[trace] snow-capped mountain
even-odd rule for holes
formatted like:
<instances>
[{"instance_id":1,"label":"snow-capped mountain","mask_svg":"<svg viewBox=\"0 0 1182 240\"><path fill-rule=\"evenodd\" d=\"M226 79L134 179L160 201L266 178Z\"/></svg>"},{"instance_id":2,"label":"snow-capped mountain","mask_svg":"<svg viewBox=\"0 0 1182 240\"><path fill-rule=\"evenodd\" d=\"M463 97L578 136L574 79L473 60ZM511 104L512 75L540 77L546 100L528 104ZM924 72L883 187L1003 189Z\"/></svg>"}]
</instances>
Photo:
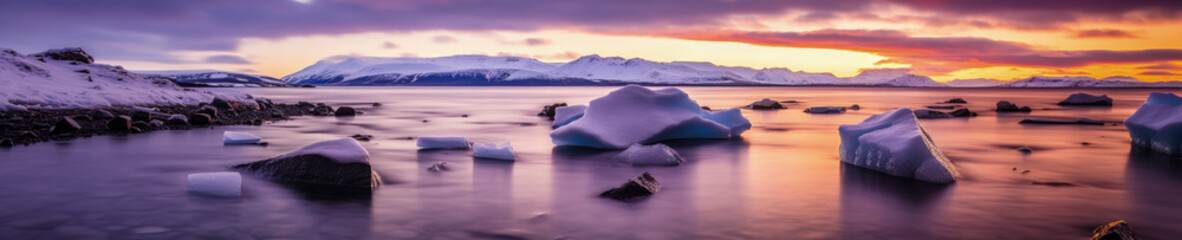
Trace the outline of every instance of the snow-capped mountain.
<instances>
[{"instance_id":1,"label":"snow-capped mountain","mask_svg":"<svg viewBox=\"0 0 1182 240\"><path fill-rule=\"evenodd\" d=\"M448 78L477 78L502 80L535 78L545 72L555 68L557 64L545 63L532 58L470 55L459 55L439 58L389 58L342 56L328 58L295 73L282 78L285 82L294 84L337 85L388 85L414 83L422 79Z\"/></svg>"},{"instance_id":2,"label":"snow-capped mountain","mask_svg":"<svg viewBox=\"0 0 1182 240\"><path fill-rule=\"evenodd\" d=\"M270 87L289 86L287 83L279 79L267 76L215 70L179 70L175 71L134 71L142 75L150 75L166 77L174 80L174 82L182 86L199 86L254 87Z\"/></svg>"},{"instance_id":3,"label":"snow-capped mountain","mask_svg":"<svg viewBox=\"0 0 1182 240\"><path fill-rule=\"evenodd\" d=\"M1071 76L1056 77L1048 76L1035 76L1029 78L1007 82L1001 85L1001 87L1041 88L1142 88L1165 87L1182 87L1182 82L1144 82L1128 77L1121 77L1121 76L1096 79L1091 77Z\"/></svg>"},{"instance_id":4,"label":"snow-capped mountain","mask_svg":"<svg viewBox=\"0 0 1182 240\"><path fill-rule=\"evenodd\" d=\"M958 79L949 81L944 83L952 87L992 87L1001 85L1005 83L1005 81L994 79L990 79L981 78L977 79Z\"/></svg>"},{"instance_id":5,"label":"snow-capped mountain","mask_svg":"<svg viewBox=\"0 0 1182 240\"><path fill-rule=\"evenodd\" d=\"M654 62L638 58L626 59L618 57L601 57L597 55L588 55L567 63L547 72L546 75L552 78L571 78L628 82L664 84L732 84L744 81L744 77L708 63L681 62L665 63Z\"/></svg>"},{"instance_id":6,"label":"snow-capped mountain","mask_svg":"<svg viewBox=\"0 0 1182 240\"><path fill-rule=\"evenodd\" d=\"M11 49L0 49L0 87L0 110L16 110L28 108L83 108L140 105L195 104L212 100L215 96L229 100L243 101L250 97L244 94L232 96L185 89L164 78L140 75L125 70L121 67L93 63L93 58L80 48L66 48L28 55L23 55Z\"/></svg>"}]
</instances>

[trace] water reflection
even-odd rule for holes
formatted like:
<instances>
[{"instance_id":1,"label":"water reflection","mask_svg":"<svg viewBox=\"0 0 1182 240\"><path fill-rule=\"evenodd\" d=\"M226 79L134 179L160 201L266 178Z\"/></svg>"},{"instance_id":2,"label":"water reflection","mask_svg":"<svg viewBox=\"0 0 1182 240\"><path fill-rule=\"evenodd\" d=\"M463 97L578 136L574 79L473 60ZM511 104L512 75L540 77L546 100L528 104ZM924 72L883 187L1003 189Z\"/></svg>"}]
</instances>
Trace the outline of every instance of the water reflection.
<instances>
[{"instance_id":1,"label":"water reflection","mask_svg":"<svg viewBox=\"0 0 1182 240\"><path fill-rule=\"evenodd\" d=\"M1175 208L1164 208L1159 206L1182 206L1182 172L1182 159L1155 152L1144 148L1132 147L1129 152L1125 178L1128 190L1127 194L1132 203L1128 215L1127 221L1131 223L1139 239L1171 239L1182 235L1182 231L1177 224L1177 216L1182 216L1182 210Z\"/></svg>"},{"instance_id":2,"label":"water reflection","mask_svg":"<svg viewBox=\"0 0 1182 240\"><path fill-rule=\"evenodd\" d=\"M930 232L938 219L934 216L942 206L946 195L955 185L934 184L910 179L896 177L848 164L841 163L841 214L842 236L847 239L864 239L869 237L889 239L942 239Z\"/></svg>"}]
</instances>

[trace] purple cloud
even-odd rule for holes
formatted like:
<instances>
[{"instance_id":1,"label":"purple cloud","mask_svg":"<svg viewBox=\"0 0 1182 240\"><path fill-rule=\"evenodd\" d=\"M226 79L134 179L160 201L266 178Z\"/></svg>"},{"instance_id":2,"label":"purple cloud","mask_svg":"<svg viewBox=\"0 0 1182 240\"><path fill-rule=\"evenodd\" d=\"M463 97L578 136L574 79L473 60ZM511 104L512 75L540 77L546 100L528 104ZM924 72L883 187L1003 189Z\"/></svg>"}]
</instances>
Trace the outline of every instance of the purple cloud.
<instances>
[{"instance_id":1,"label":"purple cloud","mask_svg":"<svg viewBox=\"0 0 1182 240\"><path fill-rule=\"evenodd\" d=\"M1138 75L1157 76L1178 76L1182 75L1182 74L1178 73L1163 71L1146 71L1138 74Z\"/></svg>"},{"instance_id":2,"label":"purple cloud","mask_svg":"<svg viewBox=\"0 0 1182 240\"><path fill-rule=\"evenodd\" d=\"M1090 29L1088 30L1082 30L1075 33L1074 37L1079 38L1135 38L1139 37L1127 31L1116 29Z\"/></svg>"},{"instance_id":3,"label":"purple cloud","mask_svg":"<svg viewBox=\"0 0 1182 240\"><path fill-rule=\"evenodd\" d=\"M1164 62L1154 65L1150 65L1146 66L1138 67L1135 69L1150 70L1182 70L1182 65L1178 65L1166 62Z\"/></svg>"},{"instance_id":4,"label":"purple cloud","mask_svg":"<svg viewBox=\"0 0 1182 240\"><path fill-rule=\"evenodd\" d=\"M547 45L551 42L550 41L546 39L536 38L528 38L524 40L524 44L528 45L529 46L538 46Z\"/></svg>"},{"instance_id":5,"label":"purple cloud","mask_svg":"<svg viewBox=\"0 0 1182 240\"><path fill-rule=\"evenodd\" d=\"M205 58L203 62L208 63L231 64L251 64L252 62L241 57L233 55L216 55Z\"/></svg>"},{"instance_id":6,"label":"purple cloud","mask_svg":"<svg viewBox=\"0 0 1182 240\"><path fill-rule=\"evenodd\" d=\"M434 43L439 44L449 44L457 42L457 41L458 40L453 37L445 35L437 35L439 36L435 36L430 40Z\"/></svg>"}]
</instances>

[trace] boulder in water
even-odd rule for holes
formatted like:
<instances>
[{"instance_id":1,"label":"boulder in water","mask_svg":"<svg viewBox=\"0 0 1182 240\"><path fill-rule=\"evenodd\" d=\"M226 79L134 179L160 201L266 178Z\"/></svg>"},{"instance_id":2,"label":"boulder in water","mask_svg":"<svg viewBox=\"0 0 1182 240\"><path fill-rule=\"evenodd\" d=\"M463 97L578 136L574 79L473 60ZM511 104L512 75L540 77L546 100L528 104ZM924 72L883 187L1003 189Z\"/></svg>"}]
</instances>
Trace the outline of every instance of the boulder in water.
<instances>
[{"instance_id":1,"label":"boulder in water","mask_svg":"<svg viewBox=\"0 0 1182 240\"><path fill-rule=\"evenodd\" d=\"M804 112L808 113L819 114L823 114L842 113L846 112L846 107L823 106L814 106L816 107L811 107L804 110Z\"/></svg>"},{"instance_id":2,"label":"boulder in water","mask_svg":"<svg viewBox=\"0 0 1182 240\"><path fill-rule=\"evenodd\" d=\"M954 98L952 99L951 99L944 101L944 103L959 104L966 104L967 102L967 101L961 98Z\"/></svg>"},{"instance_id":3,"label":"boulder in water","mask_svg":"<svg viewBox=\"0 0 1182 240\"><path fill-rule=\"evenodd\" d=\"M932 110L920 109L918 110L914 110L913 112L916 118L924 119L939 118L950 118L953 116L949 114L944 112Z\"/></svg>"},{"instance_id":4,"label":"boulder in water","mask_svg":"<svg viewBox=\"0 0 1182 240\"><path fill-rule=\"evenodd\" d=\"M335 112L334 113L335 116L340 117L344 117L355 116L356 112L354 108L346 106L342 106L338 108L337 108Z\"/></svg>"},{"instance_id":5,"label":"boulder in water","mask_svg":"<svg viewBox=\"0 0 1182 240\"><path fill-rule=\"evenodd\" d=\"M465 149L469 148L469 143L464 137L456 136L421 136L416 139L416 144L419 148L424 150L429 149Z\"/></svg>"},{"instance_id":6,"label":"boulder in water","mask_svg":"<svg viewBox=\"0 0 1182 240\"><path fill-rule=\"evenodd\" d=\"M752 109L763 110L773 110L784 109L788 108L778 102L767 98L754 102L747 106Z\"/></svg>"},{"instance_id":7,"label":"boulder in water","mask_svg":"<svg viewBox=\"0 0 1182 240\"><path fill-rule=\"evenodd\" d=\"M1081 106L1112 106L1114 100L1106 95L1093 95L1085 93L1079 92L1071 95L1065 99L1059 102L1058 105Z\"/></svg>"},{"instance_id":8,"label":"boulder in water","mask_svg":"<svg viewBox=\"0 0 1182 240\"><path fill-rule=\"evenodd\" d=\"M642 174L632 179L620 186L606 191L598 195L601 197L622 201L629 202L640 200L648 197L654 194L660 190L661 186L657 180L651 176L647 171Z\"/></svg>"},{"instance_id":9,"label":"boulder in water","mask_svg":"<svg viewBox=\"0 0 1182 240\"><path fill-rule=\"evenodd\" d=\"M961 108L963 109L958 109L953 111L949 114L954 117L974 117L978 115L976 112L973 112L966 108Z\"/></svg>"},{"instance_id":10,"label":"boulder in water","mask_svg":"<svg viewBox=\"0 0 1182 240\"><path fill-rule=\"evenodd\" d=\"M275 180L309 183L361 188L375 188L381 183L379 175L374 171L369 161L369 154L357 141L351 138L344 138L335 140L325 141L312 144L292 152L265 160L232 166L231 168L243 172L247 172Z\"/></svg>"},{"instance_id":11,"label":"boulder in water","mask_svg":"<svg viewBox=\"0 0 1182 240\"><path fill-rule=\"evenodd\" d=\"M1004 101L999 101L996 105L996 112L1032 112L1031 108L1027 106L1018 107L1018 106L1010 102L1002 100Z\"/></svg>"}]
</instances>

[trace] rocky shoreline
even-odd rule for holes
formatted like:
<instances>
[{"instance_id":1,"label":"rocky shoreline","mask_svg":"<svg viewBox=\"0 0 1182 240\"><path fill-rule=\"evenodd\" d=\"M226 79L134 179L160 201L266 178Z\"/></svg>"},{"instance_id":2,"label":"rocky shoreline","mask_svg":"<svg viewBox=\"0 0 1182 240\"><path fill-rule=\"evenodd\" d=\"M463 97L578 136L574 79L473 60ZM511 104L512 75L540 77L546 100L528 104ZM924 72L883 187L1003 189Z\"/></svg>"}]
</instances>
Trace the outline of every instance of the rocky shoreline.
<instances>
[{"instance_id":1,"label":"rocky shoreline","mask_svg":"<svg viewBox=\"0 0 1182 240\"><path fill-rule=\"evenodd\" d=\"M255 99L255 103L236 102L214 99L212 102L195 105L169 105L146 107L116 107L96 109L30 109L26 111L0 111L0 147L4 148L41 142L68 140L78 138L114 134L122 135L143 133L161 130L185 130L230 125L260 125L271 122L287 120L291 117L307 115L325 116L357 114L350 107L341 107L340 112L323 103L300 102L296 104L276 103L268 99Z\"/></svg>"}]
</instances>

